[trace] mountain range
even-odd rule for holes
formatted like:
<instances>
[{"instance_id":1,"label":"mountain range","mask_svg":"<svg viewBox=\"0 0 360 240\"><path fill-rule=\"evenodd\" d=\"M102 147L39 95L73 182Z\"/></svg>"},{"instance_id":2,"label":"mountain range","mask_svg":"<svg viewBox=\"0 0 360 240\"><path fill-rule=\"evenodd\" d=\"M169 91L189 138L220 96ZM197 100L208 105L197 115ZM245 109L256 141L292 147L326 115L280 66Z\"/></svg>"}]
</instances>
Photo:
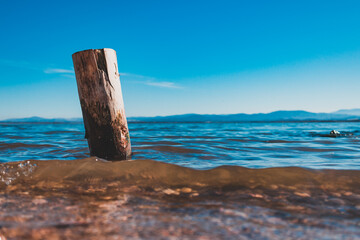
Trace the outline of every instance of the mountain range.
<instances>
[{"instance_id":1,"label":"mountain range","mask_svg":"<svg viewBox=\"0 0 360 240\"><path fill-rule=\"evenodd\" d=\"M82 118L54 118L48 119L50 118L45 118L34 116L33 117L23 118L14 118L10 119L2 120L0 122L8 122L19 123L24 122L39 123L43 122L50 123L55 123L74 122L82 122Z\"/></svg>"},{"instance_id":2,"label":"mountain range","mask_svg":"<svg viewBox=\"0 0 360 240\"><path fill-rule=\"evenodd\" d=\"M128 117L128 122L266 122L289 121L360 121L360 109L344 109L329 113L316 113L299 110L293 111L277 111L269 113L265 113L247 114L243 113L233 114L224 114L220 115L214 114L189 114L165 116L145 117ZM2 120L1 122L31 122L35 123L46 122L52 123L71 122L82 122L82 118L73 118L69 119L61 118L57 118L49 119L37 117L30 117L28 118L22 118Z\"/></svg>"}]
</instances>

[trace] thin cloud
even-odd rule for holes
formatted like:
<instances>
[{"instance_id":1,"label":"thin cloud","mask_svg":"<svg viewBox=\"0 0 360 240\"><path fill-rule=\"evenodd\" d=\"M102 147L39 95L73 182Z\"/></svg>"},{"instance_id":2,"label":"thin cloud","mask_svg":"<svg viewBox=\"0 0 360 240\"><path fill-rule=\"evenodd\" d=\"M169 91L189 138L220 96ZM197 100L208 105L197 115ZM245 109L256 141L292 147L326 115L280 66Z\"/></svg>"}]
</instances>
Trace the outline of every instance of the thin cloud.
<instances>
[{"instance_id":1,"label":"thin cloud","mask_svg":"<svg viewBox=\"0 0 360 240\"><path fill-rule=\"evenodd\" d=\"M123 72L124 73L120 73L120 76L123 76L128 78L139 79L144 79L151 80L149 79L154 79L156 78L152 77L136 74Z\"/></svg>"},{"instance_id":2,"label":"thin cloud","mask_svg":"<svg viewBox=\"0 0 360 240\"><path fill-rule=\"evenodd\" d=\"M44 73L50 74L57 73L74 73L74 70L65 69L51 68L50 68L45 70L44 69Z\"/></svg>"},{"instance_id":3,"label":"thin cloud","mask_svg":"<svg viewBox=\"0 0 360 240\"><path fill-rule=\"evenodd\" d=\"M142 84L155 87L166 88L179 89L184 88L174 83L176 82L166 81L160 81L153 77L146 76L137 74L129 73L120 73L120 76L127 80L132 81L130 82L135 83Z\"/></svg>"},{"instance_id":4,"label":"thin cloud","mask_svg":"<svg viewBox=\"0 0 360 240\"><path fill-rule=\"evenodd\" d=\"M164 82L160 82L148 81L150 82L145 82L146 85L158 87L165 88L179 88L177 89L181 88L181 87L177 85L173 82L169 82L165 81Z\"/></svg>"}]
</instances>

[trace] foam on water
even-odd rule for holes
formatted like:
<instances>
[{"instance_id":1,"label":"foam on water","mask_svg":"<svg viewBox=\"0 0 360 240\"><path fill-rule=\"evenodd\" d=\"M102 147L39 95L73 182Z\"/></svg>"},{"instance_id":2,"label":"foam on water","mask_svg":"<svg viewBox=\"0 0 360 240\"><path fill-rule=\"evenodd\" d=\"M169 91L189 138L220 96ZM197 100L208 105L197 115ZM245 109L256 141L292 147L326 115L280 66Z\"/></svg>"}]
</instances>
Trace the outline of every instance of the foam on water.
<instances>
[{"instance_id":1,"label":"foam on water","mask_svg":"<svg viewBox=\"0 0 360 240\"><path fill-rule=\"evenodd\" d=\"M12 165L2 164L0 166L0 181L6 184L7 185L11 184L13 181L20 177L27 177L32 173L36 166L36 164L31 164L30 161L23 161L25 162L21 162L16 165Z\"/></svg>"}]
</instances>

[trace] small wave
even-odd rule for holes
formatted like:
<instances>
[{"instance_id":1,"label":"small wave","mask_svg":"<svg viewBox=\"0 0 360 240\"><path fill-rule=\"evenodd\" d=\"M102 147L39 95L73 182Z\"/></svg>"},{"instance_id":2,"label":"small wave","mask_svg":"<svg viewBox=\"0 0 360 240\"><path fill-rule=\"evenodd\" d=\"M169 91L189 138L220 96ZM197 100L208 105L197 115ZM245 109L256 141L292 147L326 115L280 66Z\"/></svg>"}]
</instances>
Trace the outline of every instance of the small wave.
<instances>
[{"instance_id":1,"label":"small wave","mask_svg":"<svg viewBox=\"0 0 360 240\"><path fill-rule=\"evenodd\" d=\"M42 133L48 135L63 134L80 134L82 135L83 133L79 131L49 131Z\"/></svg>"},{"instance_id":2,"label":"small wave","mask_svg":"<svg viewBox=\"0 0 360 240\"><path fill-rule=\"evenodd\" d=\"M336 144L336 142L332 141L314 141L314 143L324 144L327 145Z\"/></svg>"},{"instance_id":3,"label":"small wave","mask_svg":"<svg viewBox=\"0 0 360 240\"><path fill-rule=\"evenodd\" d=\"M162 152L178 153L193 154L204 154L207 152L199 149L196 149L180 147L155 145L156 146L138 146L133 148L136 149L147 149L154 150Z\"/></svg>"},{"instance_id":4,"label":"small wave","mask_svg":"<svg viewBox=\"0 0 360 240\"><path fill-rule=\"evenodd\" d=\"M248 138L242 139L239 138L239 139L230 138L232 139L227 139L228 141L232 141L244 143L250 142L255 140L246 139Z\"/></svg>"},{"instance_id":5,"label":"small wave","mask_svg":"<svg viewBox=\"0 0 360 240\"><path fill-rule=\"evenodd\" d=\"M163 141L159 140L161 141L155 141L157 142L152 141L148 141L148 142L145 141L141 142L137 142L137 145L156 145L154 144L159 145L181 145L181 143L173 142L175 141Z\"/></svg>"},{"instance_id":6,"label":"small wave","mask_svg":"<svg viewBox=\"0 0 360 240\"><path fill-rule=\"evenodd\" d=\"M313 170L295 167L256 169L232 166L223 166L207 170L197 170L151 160L140 160L113 162L93 157L69 161L41 161L33 160L0 164L0 214L13 217L1 218L3 225L2 231L8 236L20 238L31 238L32 235L20 235L26 230L37 229L31 232L38 232L39 226L47 226L52 231L57 233L66 229L66 233L92 237L94 228L102 236L110 236L121 227L119 234L128 233L131 237L141 229L155 229L156 233L145 236L159 236L159 229L165 231L175 224L177 229L185 229L179 236L184 236L188 228L213 236L218 231L212 227L222 226L221 230L232 228L224 234L214 238L237 238L251 231L251 238L269 238L283 236L294 238L299 232L308 239L330 236L337 238L346 234L355 238L360 236L357 226L360 215L360 171L352 170ZM111 232L103 232L104 226L111 227ZM189 232L189 237L195 233Z\"/></svg>"},{"instance_id":7,"label":"small wave","mask_svg":"<svg viewBox=\"0 0 360 240\"><path fill-rule=\"evenodd\" d=\"M20 148L24 149L35 148L39 149L44 148L51 148L55 146L48 144L35 144L17 143L0 143L0 150L7 150Z\"/></svg>"},{"instance_id":8,"label":"small wave","mask_svg":"<svg viewBox=\"0 0 360 240\"><path fill-rule=\"evenodd\" d=\"M298 141L294 141L280 140L266 140L261 142L270 143L300 143Z\"/></svg>"},{"instance_id":9,"label":"small wave","mask_svg":"<svg viewBox=\"0 0 360 240\"><path fill-rule=\"evenodd\" d=\"M272 189L275 185L279 187L284 187L289 186L301 189L309 189L314 188L319 190L332 189L344 191L353 190L360 191L356 184L360 184L360 171L354 170L313 170L295 167L252 169L236 166L223 166L207 170L198 170L152 160L137 160L119 161L111 162L92 157L90 158L67 161L55 160L42 161L34 160L19 162L4 163L0 165L3 170L2 177L6 176L10 173L3 169L13 169L12 172L20 171L25 166L36 166L36 171L30 171L29 174L24 174L18 178L22 183L47 181L58 182L76 182L76 184L84 184L88 183L89 179L96 179L100 182L111 182L122 185L127 184L148 187L154 186L171 187L187 187L200 188L204 187L213 189L230 186L234 189L252 189L257 188ZM26 177L31 173L31 178Z\"/></svg>"},{"instance_id":10,"label":"small wave","mask_svg":"<svg viewBox=\"0 0 360 240\"><path fill-rule=\"evenodd\" d=\"M327 149L323 148L318 148L302 147L295 147L291 148L291 149L303 152L333 152L342 151L342 149L336 148L332 149L332 148ZM347 151L351 151L349 150L347 149Z\"/></svg>"},{"instance_id":11,"label":"small wave","mask_svg":"<svg viewBox=\"0 0 360 240\"><path fill-rule=\"evenodd\" d=\"M10 139L14 139L19 140L23 139L27 139L29 138L24 136L10 135L3 135L3 137Z\"/></svg>"}]
</instances>

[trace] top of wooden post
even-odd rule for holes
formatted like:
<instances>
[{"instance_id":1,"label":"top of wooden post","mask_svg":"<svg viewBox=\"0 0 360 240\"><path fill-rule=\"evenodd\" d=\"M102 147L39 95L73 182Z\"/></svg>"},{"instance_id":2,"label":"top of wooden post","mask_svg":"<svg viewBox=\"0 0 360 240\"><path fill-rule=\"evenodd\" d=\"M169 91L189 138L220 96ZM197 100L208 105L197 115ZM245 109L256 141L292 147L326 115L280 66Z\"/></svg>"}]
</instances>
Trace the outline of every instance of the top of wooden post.
<instances>
[{"instance_id":1,"label":"top of wooden post","mask_svg":"<svg viewBox=\"0 0 360 240\"><path fill-rule=\"evenodd\" d=\"M109 48L103 48L99 49L89 49L78 51L72 54L72 56L73 56L79 53L90 51L102 51L100 50L107 51L114 51L115 53L117 52L113 49Z\"/></svg>"}]
</instances>

